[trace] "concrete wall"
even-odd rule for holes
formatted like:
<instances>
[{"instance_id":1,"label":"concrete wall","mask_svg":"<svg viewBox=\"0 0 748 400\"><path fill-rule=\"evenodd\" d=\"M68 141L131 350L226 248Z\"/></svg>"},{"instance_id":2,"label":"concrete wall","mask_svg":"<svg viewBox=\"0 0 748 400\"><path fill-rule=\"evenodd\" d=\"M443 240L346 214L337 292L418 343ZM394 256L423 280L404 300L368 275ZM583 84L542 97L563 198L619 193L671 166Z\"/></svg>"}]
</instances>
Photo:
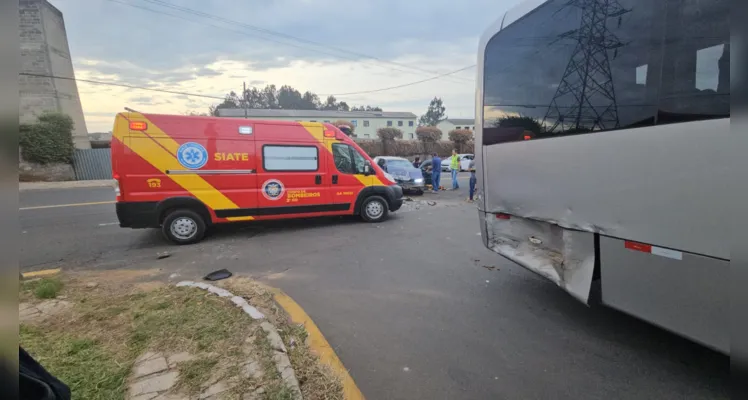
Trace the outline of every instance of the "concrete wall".
<instances>
[{"instance_id":1,"label":"concrete wall","mask_svg":"<svg viewBox=\"0 0 748 400\"><path fill-rule=\"evenodd\" d=\"M21 71L37 74L67 77L75 77L62 13L45 0L19 0L19 26L21 61ZM60 112L70 116L74 123L73 140L76 148L91 148L88 136L76 82L71 80L19 75L20 109L20 123L32 123L37 115L45 111Z\"/></svg>"}]
</instances>

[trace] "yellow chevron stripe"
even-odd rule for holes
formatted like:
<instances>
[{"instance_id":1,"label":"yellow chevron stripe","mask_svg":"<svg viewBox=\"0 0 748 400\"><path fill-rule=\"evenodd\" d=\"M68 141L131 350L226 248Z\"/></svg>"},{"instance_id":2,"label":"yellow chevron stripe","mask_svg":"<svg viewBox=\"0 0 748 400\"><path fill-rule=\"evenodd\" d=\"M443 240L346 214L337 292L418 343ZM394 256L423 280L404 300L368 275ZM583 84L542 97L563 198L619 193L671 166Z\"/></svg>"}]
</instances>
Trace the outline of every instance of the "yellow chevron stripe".
<instances>
[{"instance_id":1,"label":"yellow chevron stripe","mask_svg":"<svg viewBox=\"0 0 748 400\"><path fill-rule=\"evenodd\" d=\"M122 125L115 124L115 128L119 128L114 135L134 152L164 174L168 170L186 170L175 157L179 144L140 113L130 113L132 119L145 121L148 125L147 132L151 137L142 132L134 131L129 131L129 122L123 117L125 132L129 132L129 140L124 140L124 135L122 131ZM199 200L214 210L219 209L231 209L240 207L198 175L175 175L167 174L168 177ZM238 217L230 220L252 220L252 217Z\"/></svg>"},{"instance_id":2,"label":"yellow chevron stripe","mask_svg":"<svg viewBox=\"0 0 748 400\"><path fill-rule=\"evenodd\" d=\"M324 138L324 124L317 122L299 122L308 132L311 136L327 149L330 154L334 157L332 146L338 140L328 139ZM363 186L385 186L383 182L375 175L366 176L355 174L355 176Z\"/></svg>"}]
</instances>

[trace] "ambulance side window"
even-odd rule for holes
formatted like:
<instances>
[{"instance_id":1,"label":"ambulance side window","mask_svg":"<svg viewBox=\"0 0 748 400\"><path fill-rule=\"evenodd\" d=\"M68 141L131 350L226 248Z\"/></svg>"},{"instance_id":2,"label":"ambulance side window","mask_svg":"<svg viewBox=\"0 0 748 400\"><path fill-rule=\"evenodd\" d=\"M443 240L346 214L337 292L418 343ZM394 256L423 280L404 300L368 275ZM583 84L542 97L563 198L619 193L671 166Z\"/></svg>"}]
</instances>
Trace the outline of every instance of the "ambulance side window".
<instances>
[{"instance_id":1,"label":"ambulance side window","mask_svg":"<svg viewBox=\"0 0 748 400\"><path fill-rule=\"evenodd\" d=\"M350 148L348 145L335 143L332 146L334 161L337 169L342 173L354 174L355 173L352 153Z\"/></svg>"},{"instance_id":2,"label":"ambulance side window","mask_svg":"<svg viewBox=\"0 0 748 400\"><path fill-rule=\"evenodd\" d=\"M353 155L353 157L356 174L363 174L364 172L365 159L364 158L360 153L353 148L351 146L351 152Z\"/></svg>"}]
</instances>

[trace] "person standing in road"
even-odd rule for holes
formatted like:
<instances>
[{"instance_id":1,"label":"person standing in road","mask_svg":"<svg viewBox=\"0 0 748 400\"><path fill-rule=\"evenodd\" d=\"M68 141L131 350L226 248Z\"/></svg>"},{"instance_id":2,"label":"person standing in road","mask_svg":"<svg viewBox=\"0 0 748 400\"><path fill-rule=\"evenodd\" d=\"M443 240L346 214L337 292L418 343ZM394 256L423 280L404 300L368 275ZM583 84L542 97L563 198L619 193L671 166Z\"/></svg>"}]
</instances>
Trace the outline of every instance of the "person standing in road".
<instances>
[{"instance_id":1,"label":"person standing in road","mask_svg":"<svg viewBox=\"0 0 748 400\"><path fill-rule=\"evenodd\" d=\"M435 151L432 155L432 184L434 193L437 193L439 190L441 170L441 164L442 160Z\"/></svg>"},{"instance_id":2,"label":"person standing in road","mask_svg":"<svg viewBox=\"0 0 748 400\"><path fill-rule=\"evenodd\" d=\"M452 149L452 155L450 161L451 176L452 182L452 190L456 190L459 189L459 186L457 178L460 167L460 161L459 156L456 149Z\"/></svg>"},{"instance_id":3,"label":"person standing in road","mask_svg":"<svg viewBox=\"0 0 748 400\"><path fill-rule=\"evenodd\" d=\"M416 156L414 161L413 163L413 167L416 168L420 168L421 164L420 157L418 156Z\"/></svg>"},{"instance_id":4,"label":"person standing in road","mask_svg":"<svg viewBox=\"0 0 748 400\"><path fill-rule=\"evenodd\" d=\"M473 203L474 199L474 195L476 187L477 179L475 173L475 161L471 160L469 164L470 177L469 184L469 197L468 201Z\"/></svg>"}]
</instances>

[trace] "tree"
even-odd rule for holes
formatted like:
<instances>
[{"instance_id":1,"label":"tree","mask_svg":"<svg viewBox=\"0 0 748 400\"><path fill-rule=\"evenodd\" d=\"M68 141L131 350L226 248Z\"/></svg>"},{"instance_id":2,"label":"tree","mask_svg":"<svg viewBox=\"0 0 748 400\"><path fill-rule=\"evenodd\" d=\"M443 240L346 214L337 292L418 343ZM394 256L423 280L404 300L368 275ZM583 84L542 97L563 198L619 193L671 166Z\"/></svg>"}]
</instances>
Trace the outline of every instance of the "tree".
<instances>
[{"instance_id":1,"label":"tree","mask_svg":"<svg viewBox=\"0 0 748 400\"><path fill-rule=\"evenodd\" d=\"M309 91L303 93L288 85L284 85L277 89L275 85L267 85L264 89L252 88L246 89L241 96L232 91L226 97L222 103L209 107L210 115L218 115L217 110L225 108L274 109L322 110L341 111L382 111L380 107L364 106L351 108L346 102L337 100L334 96L330 96L322 103L319 96Z\"/></svg>"},{"instance_id":2,"label":"tree","mask_svg":"<svg viewBox=\"0 0 748 400\"><path fill-rule=\"evenodd\" d=\"M374 107L367 105L365 106L355 106L350 109L350 111L380 111L381 113L382 109L379 107Z\"/></svg>"},{"instance_id":3,"label":"tree","mask_svg":"<svg viewBox=\"0 0 748 400\"><path fill-rule=\"evenodd\" d=\"M442 131L434 126L420 126L416 128L416 135L421 142L422 142L423 148L426 153L432 153L436 145L436 142L440 140L442 136Z\"/></svg>"},{"instance_id":4,"label":"tree","mask_svg":"<svg viewBox=\"0 0 748 400\"><path fill-rule=\"evenodd\" d=\"M377 129L377 134L379 138L382 142L383 152L384 155L388 155L390 153L388 151L392 143L397 139L402 139L404 133L399 129L391 127Z\"/></svg>"},{"instance_id":5,"label":"tree","mask_svg":"<svg viewBox=\"0 0 748 400\"><path fill-rule=\"evenodd\" d=\"M448 134L449 140L453 142L458 152L462 153L465 146L473 137L473 133L470 130L464 129L457 129L451 130Z\"/></svg>"},{"instance_id":6,"label":"tree","mask_svg":"<svg viewBox=\"0 0 748 400\"><path fill-rule=\"evenodd\" d=\"M435 97L431 101L425 114L420 117L419 122L419 126L435 126L441 121L447 119L446 113L446 109L442 102L441 98Z\"/></svg>"},{"instance_id":7,"label":"tree","mask_svg":"<svg viewBox=\"0 0 748 400\"><path fill-rule=\"evenodd\" d=\"M494 127L511 128L522 127L526 131L530 131L537 135L541 135L545 131L541 122L536 118L528 116L506 116L498 119L494 122Z\"/></svg>"}]
</instances>

